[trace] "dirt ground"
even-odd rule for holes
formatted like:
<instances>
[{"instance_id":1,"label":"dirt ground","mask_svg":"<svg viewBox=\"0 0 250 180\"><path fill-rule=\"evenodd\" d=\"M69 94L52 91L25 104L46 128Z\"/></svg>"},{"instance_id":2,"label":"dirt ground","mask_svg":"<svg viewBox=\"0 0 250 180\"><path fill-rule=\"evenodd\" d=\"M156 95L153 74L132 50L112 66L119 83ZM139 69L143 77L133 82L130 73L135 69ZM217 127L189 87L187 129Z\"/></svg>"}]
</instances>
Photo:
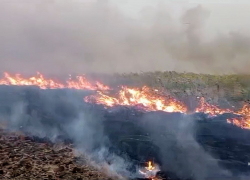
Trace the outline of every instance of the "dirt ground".
<instances>
[{"instance_id":1,"label":"dirt ground","mask_svg":"<svg viewBox=\"0 0 250 180\"><path fill-rule=\"evenodd\" d=\"M92 167L83 163L79 163L79 157L76 157L74 151L71 147L55 145L45 142L40 142L36 140L14 133L7 132L0 129L0 179L3 180L11 179L12 180L41 180L85 180L113 180L111 178Z\"/></svg>"}]
</instances>

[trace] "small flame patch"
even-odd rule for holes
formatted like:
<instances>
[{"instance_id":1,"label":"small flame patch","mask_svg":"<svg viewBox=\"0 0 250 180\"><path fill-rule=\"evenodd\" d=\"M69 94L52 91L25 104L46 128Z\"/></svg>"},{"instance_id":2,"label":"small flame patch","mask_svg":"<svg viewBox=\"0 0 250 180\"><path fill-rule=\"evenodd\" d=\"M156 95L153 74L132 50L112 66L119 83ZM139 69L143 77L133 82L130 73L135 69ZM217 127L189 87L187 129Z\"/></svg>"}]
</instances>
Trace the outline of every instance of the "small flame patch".
<instances>
[{"instance_id":1,"label":"small flame patch","mask_svg":"<svg viewBox=\"0 0 250 180\"><path fill-rule=\"evenodd\" d=\"M149 179L152 180L160 180L160 179L156 177L157 172L161 171L160 170L159 167L155 164L152 163L152 161L148 161L150 162L147 162L147 164L144 168L139 170L139 173L143 175L144 177Z\"/></svg>"}]
</instances>

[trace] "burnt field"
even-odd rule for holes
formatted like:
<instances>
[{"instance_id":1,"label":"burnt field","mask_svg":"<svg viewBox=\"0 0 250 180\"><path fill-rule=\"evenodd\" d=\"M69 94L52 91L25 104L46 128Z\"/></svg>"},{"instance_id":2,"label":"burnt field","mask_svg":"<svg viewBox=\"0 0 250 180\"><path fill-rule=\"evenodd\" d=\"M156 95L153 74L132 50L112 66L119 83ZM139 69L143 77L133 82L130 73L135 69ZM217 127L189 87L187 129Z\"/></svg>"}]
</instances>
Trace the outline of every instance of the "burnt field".
<instances>
[{"instance_id":1,"label":"burnt field","mask_svg":"<svg viewBox=\"0 0 250 180\"><path fill-rule=\"evenodd\" d=\"M239 1L227 2L159 0L7 0L0 0L0 57L1 61L0 72L0 180L168 180L250 180L250 70L250 5Z\"/></svg>"},{"instance_id":2,"label":"burnt field","mask_svg":"<svg viewBox=\"0 0 250 180\"><path fill-rule=\"evenodd\" d=\"M0 108L1 122L6 124L6 129L13 131L20 131L37 141L43 140L54 143L60 142L66 144L72 144L74 148L87 154L98 166L107 165L109 170L110 174L119 174L130 179L147 178L139 170L144 167L148 161L152 161L155 165L159 166L158 179L192 179L196 180L231 179L248 179L250 171L250 166L248 165L250 161L250 131L236 126L227 122L228 118L236 116L230 113L225 113L215 116L209 116L201 112L188 114L179 112L147 111L135 106L118 106L108 107L84 102L83 98L96 92L92 91L72 90L66 89L44 90L34 87L0 86Z\"/></svg>"}]
</instances>

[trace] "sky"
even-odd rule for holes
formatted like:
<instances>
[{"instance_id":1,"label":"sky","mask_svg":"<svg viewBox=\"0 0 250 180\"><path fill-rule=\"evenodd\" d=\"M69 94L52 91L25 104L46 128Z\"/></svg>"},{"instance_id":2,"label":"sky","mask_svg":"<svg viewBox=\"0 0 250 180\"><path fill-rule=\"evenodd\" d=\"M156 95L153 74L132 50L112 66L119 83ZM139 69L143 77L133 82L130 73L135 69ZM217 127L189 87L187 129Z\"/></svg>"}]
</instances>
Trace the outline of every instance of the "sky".
<instances>
[{"instance_id":1,"label":"sky","mask_svg":"<svg viewBox=\"0 0 250 180\"><path fill-rule=\"evenodd\" d=\"M178 17L186 10L194 7L198 5L202 5L205 8L210 11L210 16L208 20L206 28L208 28L211 33L217 33L221 32L223 33L233 31L248 33L250 29L250 22L249 20L250 16L250 12L249 10L250 6L250 2L246 0L164 0L160 1L148 0L110 0L110 2L114 3L121 9L123 13L132 18L136 18L140 17L144 9L151 8L157 8L158 5L164 4L168 6L171 12L172 16L176 16Z\"/></svg>"},{"instance_id":2,"label":"sky","mask_svg":"<svg viewBox=\"0 0 250 180\"><path fill-rule=\"evenodd\" d=\"M37 71L49 74L88 73L121 73L153 71L171 71L203 73L249 73L250 59L250 41L249 37L250 31L250 3L242 0L219 0L215 1L207 0L200 1L196 0L119 0L0 0L0 50L1 72L6 71L22 73L33 73Z\"/></svg>"}]
</instances>

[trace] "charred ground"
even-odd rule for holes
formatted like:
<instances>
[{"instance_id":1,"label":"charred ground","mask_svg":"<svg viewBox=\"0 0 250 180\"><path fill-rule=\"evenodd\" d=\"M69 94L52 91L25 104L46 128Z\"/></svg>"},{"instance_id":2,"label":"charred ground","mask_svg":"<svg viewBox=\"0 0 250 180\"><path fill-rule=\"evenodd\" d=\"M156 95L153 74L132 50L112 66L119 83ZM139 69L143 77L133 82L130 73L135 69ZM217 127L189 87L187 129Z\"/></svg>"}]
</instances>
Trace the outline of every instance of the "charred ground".
<instances>
[{"instance_id":1,"label":"charred ground","mask_svg":"<svg viewBox=\"0 0 250 180\"><path fill-rule=\"evenodd\" d=\"M250 149L250 131L242 129L231 124L227 124L226 118L232 114L226 114L211 118L202 113L198 114L186 115L179 113L153 112L147 112L139 110L135 107L130 107L118 106L108 109L101 105L88 104L83 102L83 97L92 93L91 91L78 91L65 89L57 90L44 90L34 87L24 87L0 86L1 108L1 114L2 122L7 123L7 129L20 131L32 137L46 138L50 141L74 144L75 148L84 150L84 152L92 154L93 158L97 161L104 161L108 163L109 168L126 176L134 178L137 170L136 168L149 160L152 160L161 166L161 170L167 178L178 179L226 179L241 178L248 175L250 170L248 164L250 157L248 153Z\"/></svg>"}]
</instances>

